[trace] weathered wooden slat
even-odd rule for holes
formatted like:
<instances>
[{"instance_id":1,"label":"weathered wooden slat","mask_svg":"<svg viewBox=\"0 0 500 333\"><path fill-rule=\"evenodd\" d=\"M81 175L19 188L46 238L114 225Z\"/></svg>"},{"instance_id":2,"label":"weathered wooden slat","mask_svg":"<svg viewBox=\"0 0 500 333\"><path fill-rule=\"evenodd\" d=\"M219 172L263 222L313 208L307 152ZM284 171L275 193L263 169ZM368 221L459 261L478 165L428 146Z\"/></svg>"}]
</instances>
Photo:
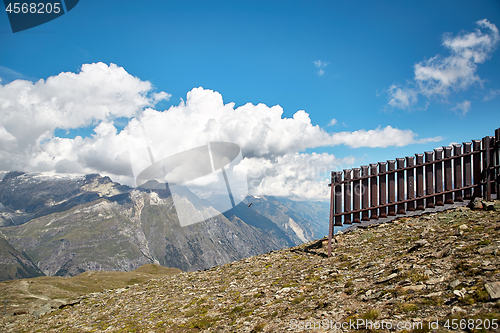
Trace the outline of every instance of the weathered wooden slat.
<instances>
[{"instance_id":1,"label":"weathered wooden slat","mask_svg":"<svg viewBox=\"0 0 500 333\"><path fill-rule=\"evenodd\" d=\"M397 171L397 192L398 202L404 201L405 199L405 182L404 177L405 171L401 170L405 167L404 163L405 159L403 158L398 158L396 159L397 163L397 169L402 171ZM399 203L397 209L397 214L406 214L405 205L404 203Z\"/></svg>"},{"instance_id":2,"label":"weathered wooden slat","mask_svg":"<svg viewBox=\"0 0 500 333\"><path fill-rule=\"evenodd\" d=\"M330 199L330 206L329 225L329 229L328 240L329 238L328 245L328 257L332 256L331 255L331 239L333 238L334 232L334 227L333 223L334 217L334 209L333 211L334 205L334 197L335 199L333 181L334 180L333 175L333 171L331 174L331 178Z\"/></svg>"},{"instance_id":3,"label":"weathered wooden slat","mask_svg":"<svg viewBox=\"0 0 500 333\"><path fill-rule=\"evenodd\" d=\"M344 212L347 212L351 211L351 195L352 191L351 188L352 184L353 183L349 182L343 184L344 190ZM344 180L350 180L351 178L352 170L350 169L345 169L344 171L343 169L344 175ZM344 216L344 224L352 224L351 215L352 214L349 214Z\"/></svg>"},{"instance_id":4,"label":"weathered wooden slat","mask_svg":"<svg viewBox=\"0 0 500 333\"><path fill-rule=\"evenodd\" d=\"M377 164L370 164L370 175L372 175L375 177L370 178L370 206L373 207L378 206L378 183L376 175L378 174L377 169ZM378 219L378 210L376 209L372 209L371 212L370 219Z\"/></svg>"},{"instance_id":5,"label":"weathered wooden slat","mask_svg":"<svg viewBox=\"0 0 500 333\"><path fill-rule=\"evenodd\" d=\"M360 205L361 185L361 181L359 180L355 180L353 183L353 210L355 211L360 209ZM355 179L359 178L360 176L360 168L353 168L353 179ZM359 212L353 214L353 223L360 223L360 213Z\"/></svg>"},{"instance_id":6,"label":"weathered wooden slat","mask_svg":"<svg viewBox=\"0 0 500 333\"><path fill-rule=\"evenodd\" d=\"M415 198L415 189L414 168L412 168L407 170L407 198L410 200ZM406 157L406 163L407 167L413 167L414 165L414 157ZM415 201L409 201L407 204L407 210L410 211L415 211Z\"/></svg>"},{"instance_id":7,"label":"weathered wooden slat","mask_svg":"<svg viewBox=\"0 0 500 333\"><path fill-rule=\"evenodd\" d=\"M368 210L369 206L369 193L368 182L368 178L363 178L361 184L362 182L362 194L361 192L362 199L362 207L365 211L362 211L362 221L369 221L369 214ZM368 174L369 167L367 166L361 166L362 177L363 176L367 176Z\"/></svg>"},{"instance_id":8,"label":"weathered wooden slat","mask_svg":"<svg viewBox=\"0 0 500 333\"><path fill-rule=\"evenodd\" d=\"M445 191L450 191L452 188L452 164L451 160L446 160L444 163L444 177ZM451 192L449 192L445 194L445 204L452 204L454 203L453 198L453 196ZM452 153L452 148L450 147L443 147L444 151L444 157L447 158L451 157Z\"/></svg>"},{"instance_id":9,"label":"weathered wooden slat","mask_svg":"<svg viewBox=\"0 0 500 333\"><path fill-rule=\"evenodd\" d=\"M335 214L340 214L342 211L342 188L340 184L336 184L342 180L342 172L334 172L334 181L333 181L335 189L334 188L335 202ZM342 226L342 217L340 216L335 216L335 226Z\"/></svg>"},{"instance_id":10,"label":"weathered wooden slat","mask_svg":"<svg viewBox=\"0 0 500 333\"><path fill-rule=\"evenodd\" d=\"M416 158L416 166L417 164L416 173L416 185L417 191L416 195L417 199L417 205L416 209L419 210L423 210L425 209L424 204L424 200L420 198L424 196L424 185L423 170L423 166L421 166L423 163L423 154L415 154Z\"/></svg>"},{"instance_id":11,"label":"weathered wooden slat","mask_svg":"<svg viewBox=\"0 0 500 333\"><path fill-rule=\"evenodd\" d=\"M484 177L485 183L483 186L483 194L485 195L485 199L487 200L491 200L491 184L490 186L491 178L491 173L489 169L490 167L490 141L489 137L484 137L482 140L483 150L484 148L483 155L483 165L482 169L484 173Z\"/></svg>"},{"instance_id":12,"label":"weathered wooden slat","mask_svg":"<svg viewBox=\"0 0 500 333\"><path fill-rule=\"evenodd\" d=\"M461 157L462 153L462 149L461 145L457 144L453 146L453 147L455 159L453 160L454 174L454 188L457 189L461 188L463 186L462 171L462 162ZM454 194L455 199L454 200L458 202L462 202L463 200L463 194L462 190L457 190Z\"/></svg>"},{"instance_id":13,"label":"weathered wooden slat","mask_svg":"<svg viewBox=\"0 0 500 333\"><path fill-rule=\"evenodd\" d=\"M388 202L392 204L396 202L395 195L396 184L395 183L395 173L389 173L388 176ZM395 205L390 205L388 208L388 216L396 216L396 209ZM388 171L394 171L396 168L395 163L397 163L393 160L389 160L388 163Z\"/></svg>"},{"instance_id":14,"label":"weathered wooden slat","mask_svg":"<svg viewBox=\"0 0 500 333\"><path fill-rule=\"evenodd\" d=\"M473 148L473 184L477 186L474 187L473 193L473 197L482 197L481 178L481 140L472 140Z\"/></svg>"},{"instance_id":15,"label":"weathered wooden slat","mask_svg":"<svg viewBox=\"0 0 500 333\"><path fill-rule=\"evenodd\" d=\"M425 171L426 195L430 195L434 194L434 176L433 169L434 169L432 164L430 164L425 166ZM424 152L425 158L425 162L428 163L433 162L433 152ZM426 199L426 208L433 208L435 207L434 202L434 197L430 197Z\"/></svg>"},{"instance_id":16,"label":"weathered wooden slat","mask_svg":"<svg viewBox=\"0 0 500 333\"><path fill-rule=\"evenodd\" d=\"M384 173L383 175L379 175L379 195L380 205L385 205L387 202L387 197L386 176ZM383 173L386 172L387 163L385 162L379 162L379 173ZM379 209L379 217L382 218L386 218L387 216L387 209L388 208L384 207Z\"/></svg>"},{"instance_id":17,"label":"weathered wooden slat","mask_svg":"<svg viewBox=\"0 0 500 333\"><path fill-rule=\"evenodd\" d=\"M443 150L441 149L434 149L434 154L435 160L436 162L434 166L435 170L435 193L441 193L444 191L443 186L443 164L441 161L443 157ZM444 195L440 194L435 197L435 205L438 206L443 206L444 204Z\"/></svg>"},{"instance_id":18,"label":"weathered wooden slat","mask_svg":"<svg viewBox=\"0 0 500 333\"><path fill-rule=\"evenodd\" d=\"M463 157L463 166L464 186L468 186L472 184L472 168L471 157L472 156L468 155ZM464 142L463 145L463 152L466 153L470 153L472 150L472 143L468 142ZM471 189L467 189L465 190L464 191L464 199L471 199L472 195L472 193Z\"/></svg>"}]
</instances>

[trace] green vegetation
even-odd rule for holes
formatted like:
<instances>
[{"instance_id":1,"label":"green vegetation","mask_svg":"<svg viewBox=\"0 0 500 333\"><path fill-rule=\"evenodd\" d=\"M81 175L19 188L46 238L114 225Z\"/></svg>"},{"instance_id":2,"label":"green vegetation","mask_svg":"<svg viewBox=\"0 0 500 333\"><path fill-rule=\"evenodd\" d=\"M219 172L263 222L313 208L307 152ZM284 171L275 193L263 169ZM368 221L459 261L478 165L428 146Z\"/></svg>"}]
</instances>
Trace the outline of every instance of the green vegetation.
<instances>
[{"instance_id":1,"label":"green vegetation","mask_svg":"<svg viewBox=\"0 0 500 333\"><path fill-rule=\"evenodd\" d=\"M379 317L379 313L378 311L374 309L371 309L361 315L361 318L367 320L374 320Z\"/></svg>"},{"instance_id":2,"label":"green vegetation","mask_svg":"<svg viewBox=\"0 0 500 333\"><path fill-rule=\"evenodd\" d=\"M305 300L305 297L304 296L300 296L298 297L297 297L292 300L292 304L296 305L300 303Z\"/></svg>"}]
</instances>

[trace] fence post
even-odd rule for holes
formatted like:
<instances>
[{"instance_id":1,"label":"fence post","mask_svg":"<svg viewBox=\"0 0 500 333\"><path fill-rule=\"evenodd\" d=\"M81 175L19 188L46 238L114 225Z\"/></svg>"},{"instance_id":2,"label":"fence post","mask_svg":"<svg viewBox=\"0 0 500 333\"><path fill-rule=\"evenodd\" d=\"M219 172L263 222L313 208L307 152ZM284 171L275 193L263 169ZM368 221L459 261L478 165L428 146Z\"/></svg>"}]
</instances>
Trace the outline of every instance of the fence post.
<instances>
[{"instance_id":1,"label":"fence post","mask_svg":"<svg viewBox=\"0 0 500 333\"><path fill-rule=\"evenodd\" d=\"M342 172L335 172L334 175L334 179L335 187L334 191L335 197L335 214L341 214L342 212L342 187L338 183L342 181ZM341 215L337 215L336 217L335 215L335 221L334 226L342 226L342 217Z\"/></svg>"},{"instance_id":2,"label":"fence post","mask_svg":"<svg viewBox=\"0 0 500 333\"><path fill-rule=\"evenodd\" d=\"M353 201L353 210L355 211L360 209L360 201L361 185L359 180L353 182L353 194L354 192ZM356 179L360 177L360 168L353 168L353 179ZM360 223L360 214L361 213L357 212L353 214L353 223Z\"/></svg>"},{"instance_id":3,"label":"fence post","mask_svg":"<svg viewBox=\"0 0 500 333\"><path fill-rule=\"evenodd\" d=\"M490 154L489 175L489 179L491 191L492 194L496 194L495 177L495 171L496 169L494 168L495 162L495 137L489 136L490 146Z\"/></svg>"},{"instance_id":4,"label":"fence post","mask_svg":"<svg viewBox=\"0 0 500 333\"><path fill-rule=\"evenodd\" d=\"M495 161L494 165L495 167L494 173L496 185L496 189L497 199L500 199L500 128L495 130Z\"/></svg>"},{"instance_id":5,"label":"fence post","mask_svg":"<svg viewBox=\"0 0 500 333\"><path fill-rule=\"evenodd\" d=\"M491 174L489 169L490 167L490 138L485 136L482 140L483 144L483 170L485 183L483 192L486 200L491 200L491 184L490 186L491 178Z\"/></svg>"},{"instance_id":6,"label":"fence post","mask_svg":"<svg viewBox=\"0 0 500 333\"><path fill-rule=\"evenodd\" d=\"M384 205L387 203L386 180L386 175L379 175L379 195L380 205ZM379 209L379 217L382 218L386 218L387 216L387 212L386 214L387 208L383 207ZM386 162L379 162L379 173L383 173L386 172Z\"/></svg>"},{"instance_id":7,"label":"fence post","mask_svg":"<svg viewBox=\"0 0 500 333\"><path fill-rule=\"evenodd\" d=\"M348 182L344 183L344 212L348 212L351 211L351 192L352 194L351 187L352 186L351 182ZM344 180L347 181L351 180L351 174L352 170L348 169L344 169ZM344 215L344 224L352 224L351 219L351 214L346 214L348 215Z\"/></svg>"},{"instance_id":8,"label":"fence post","mask_svg":"<svg viewBox=\"0 0 500 333\"><path fill-rule=\"evenodd\" d=\"M466 187L472 185L471 174L471 155L466 155L468 156L464 156L463 174L464 176L464 186ZM468 142L463 142L463 153L466 154L471 152L472 150L472 143ZM471 199L471 195L472 191L471 188L468 188L464 190L464 199Z\"/></svg>"},{"instance_id":9,"label":"fence post","mask_svg":"<svg viewBox=\"0 0 500 333\"><path fill-rule=\"evenodd\" d=\"M404 201L405 199L405 187L404 174L404 170L397 172L397 183L398 201ZM403 203L399 203L398 205L398 209L397 214L406 214L405 208L405 204ZM399 170L404 168L404 158L398 158L396 159L397 163L397 169Z\"/></svg>"},{"instance_id":10,"label":"fence post","mask_svg":"<svg viewBox=\"0 0 500 333\"><path fill-rule=\"evenodd\" d=\"M481 140L472 140L473 148L473 184L475 185L473 193L473 197L482 197L481 184L481 148Z\"/></svg>"},{"instance_id":11,"label":"fence post","mask_svg":"<svg viewBox=\"0 0 500 333\"><path fill-rule=\"evenodd\" d=\"M452 189L452 164L451 159L449 159L444 162L444 175L445 191L451 191ZM447 192L449 193L445 193L445 204L453 204L453 197L451 192ZM450 147L443 147L444 151L444 158L450 158L452 155L452 148Z\"/></svg>"},{"instance_id":12,"label":"fence post","mask_svg":"<svg viewBox=\"0 0 500 333\"><path fill-rule=\"evenodd\" d=\"M433 164L430 164L425 166L425 171L426 195L430 195L434 194L434 181ZM433 152L426 152L424 153L425 157L425 163L428 163L433 162ZM426 198L426 207L429 208L433 208L435 207L434 202L434 197L428 197L430 198Z\"/></svg>"},{"instance_id":13,"label":"fence post","mask_svg":"<svg viewBox=\"0 0 500 333\"><path fill-rule=\"evenodd\" d=\"M369 213L367 209L369 208L369 197L368 182L368 178L364 178L363 180L362 178L362 210L363 208L362 215L362 221L369 221ZM369 167L367 166L361 166L362 177L364 177L368 176L368 171Z\"/></svg>"},{"instance_id":14,"label":"fence post","mask_svg":"<svg viewBox=\"0 0 500 333\"><path fill-rule=\"evenodd\" d=\"M415 198L414 177L414 168L412 168L407 170L407 199L413 199ZM406 157L406 163L407 167L413 167L414 165L414 157ZM415 211L415 201L413 200L414 201L409 201L407 204L407 210L410 211Z\"/></svg>"},{"instance_id":15,"label":"fence post","mask_svg":"<svg viewBox=\"0 0 500 333\"><path fill-rule=\"evenodd\" d=\"M331 255L331 242L334 232L333 218L334 212L334 173L332 170L331 174L330 195L331 196L330 201L330 209L329 224L328 245L328 257L332 256Z\"/></svg>"},{"instance_id":16,"label":"fence post","mask_svg":"<svg viewBox=\"0 0 500 333\"><path fill-rule=\"evenodd\" d=\"M416 168L416 179L417 205L416 209L419 210L423 210L425 209L424 204L424 200L422 199L417 199L424 195L424 187L423 170L423 166L421 166ZM422 165L423 163L423 154L415 154L416 158L416 165Z\"/></svg>"},{"instance_id":17,"label":"fence post","mask_svg":"<svg viewBox=\"0 0 500 333\"><path fill-rule=\"evenodd\" d=\"M462 186L462 157L459 155L462 155L462 145L457 144L453 146L453 147L455 159L453 161L453 166L454 170L453 174L454 180L453 180L456 189L457 188L461 188ZM455 201L460 201L458 202L464 201L463 197L462 190L457 190L459 191L455 191Z\"/></svg>"},{"instance_id":18,"label":"fence post","mask_svg":"<svg viewBox=\"0 0 500 333\"><path fill-rule=\"evenodd\" d=\"M370 203L371 207L374 207L378 205L378 192L377 171L377 164L370 164L370 173L373 177L370 178ZM378 219L377 209L376 208L371 210L371 214L370 219Z\"/></svg>"},{"instance_id":19,"label":"fence post","mask_svg":"<svg viewBox=\"0 0 500 333\"><path fill-rule=\"evenodd\" d=\"M443 150L441 149L434 149L435 159L436 163L435 164L435 193L439 193L443 192L443 165L441 161L443 157ZM444 206L443 199L444 201L443 196L442 194L435 196L436 205L439 206Z\"/></svg>"},{"instance_id":20,"label":"fence post","mask_svg":"<svg viewBox=\"0 0 500 333\"><path fill-rule=\"evenodd\" d=\"M396 186L395 181L395 174L396 173L392 172L388 174L388 195L389 203L393 203L396 201L395 198L395 190ZM396 216L395 205L390 205L388 208L388 216ZM388 171L393 171L396 169L395 164L396 162L393 160L389 160L388 163Z\"/></svg>"},{"instance_id":21,"label":"fence post","mask_svg":"<svg viewBox=\"0 0 500 333\"><path fill-rule=\"evenodd\" d=\"M461 156L462 152L462 148L460 144L456 144L453 148L454 148L454 153L455 159L453 160L454 168L454 188L457 189L461 188L463 183L462 174ZM455 201L461 202L463 201L463 197L462 190L459 190L454 192Z\"/></svg>"}]
</instances>

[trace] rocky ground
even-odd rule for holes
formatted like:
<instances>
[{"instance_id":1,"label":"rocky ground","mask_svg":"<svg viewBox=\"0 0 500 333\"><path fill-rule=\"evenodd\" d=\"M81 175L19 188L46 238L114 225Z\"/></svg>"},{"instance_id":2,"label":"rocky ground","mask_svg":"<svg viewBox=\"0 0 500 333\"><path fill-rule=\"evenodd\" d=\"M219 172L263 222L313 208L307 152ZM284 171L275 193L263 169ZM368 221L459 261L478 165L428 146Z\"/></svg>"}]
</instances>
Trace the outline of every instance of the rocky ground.
<instances>
[{"instance_id":1,"label":"rocky ground","mask_svg":"<svg viewBox=\"0 0 500 333\"><path fill-rule=\"evenodd\" d=\"M391 222L336 235L331 257L327 259L325 241L310 242L297 247L273 252L202 271L184 273L152 280L145 283L85 296L70 305L38 317L27 315L0 317L5 332L278 332L297 331L326 332L343 326L344 330L367 329L374 332L399 331L427 332L463 331L474 332L499 331L500 319L500 241L500 201L485 210L473 210L463 207L443 212L408 218L400 218Z\"/></svg>"}]
</instances>

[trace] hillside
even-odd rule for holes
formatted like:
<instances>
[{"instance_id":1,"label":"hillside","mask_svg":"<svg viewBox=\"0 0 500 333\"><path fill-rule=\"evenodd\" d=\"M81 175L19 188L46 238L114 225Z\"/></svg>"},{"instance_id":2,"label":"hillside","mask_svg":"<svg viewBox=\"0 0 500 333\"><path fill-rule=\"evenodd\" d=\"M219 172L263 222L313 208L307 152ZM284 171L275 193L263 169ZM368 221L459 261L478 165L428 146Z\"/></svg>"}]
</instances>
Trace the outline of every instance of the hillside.
<instances>
[{"instance_id":1,"label":"hillside","mask_svg":"<svg viewBox=\"0 0 500 333\"><path fill-rule=\"evenodd\" d=\"M13 279L28 278L32 277L43 276L44 274L31 260L26 254L18 251L2 237L0 235L0 281Z\"/></svg>"},{"instance_id":2,"label":"hillside","mask_svg":"<svg viewBox=\"0 0 500 333\"><path fill-rule=\"evenodd\" d=\"M28 313L32 315L37 316L55 309L73 304L81 297L93 293L98 293L110 289L128 288L129 286L163 276L168 276L180 273L180 269L163 267L155 264L146 264L131 272L107 271L88 271L76 276L66 278L45 276L27 279L22 279L0 282L0 295L3 300L8 300L10 308L13 314Z\"/></svg>"},{"instance_id":3,"label":"hillside","mask_svg":"<svg viewBox=\"0 0 500 333\"><path fill-rule=\"evenodd\" d=\"M203 271L185 272L169 277L164 277L126 288L89 295L75 304L35 318L30 315L3 317L8 332L61 332L103 331L110 332L281 332L321 325L332 325L353 322L360 323L362 329L370 320L377 325L409 325L406 331L425 332L430 323L438 326L437 332L452 331L444 326L452 323L451 319L473 319L472 327L500 321L499 285L500 281L500 202L496 202L493 210L473 211L465 207L411 218L400 218L392 222L336 235L331 258L326 257L325 241L315 241L249 258ZM316 332L331 331L318 328ZM417 329L421 322L424 329ZM389 332L379 328L378 332Z\"/></svg>"}]
</instances>

